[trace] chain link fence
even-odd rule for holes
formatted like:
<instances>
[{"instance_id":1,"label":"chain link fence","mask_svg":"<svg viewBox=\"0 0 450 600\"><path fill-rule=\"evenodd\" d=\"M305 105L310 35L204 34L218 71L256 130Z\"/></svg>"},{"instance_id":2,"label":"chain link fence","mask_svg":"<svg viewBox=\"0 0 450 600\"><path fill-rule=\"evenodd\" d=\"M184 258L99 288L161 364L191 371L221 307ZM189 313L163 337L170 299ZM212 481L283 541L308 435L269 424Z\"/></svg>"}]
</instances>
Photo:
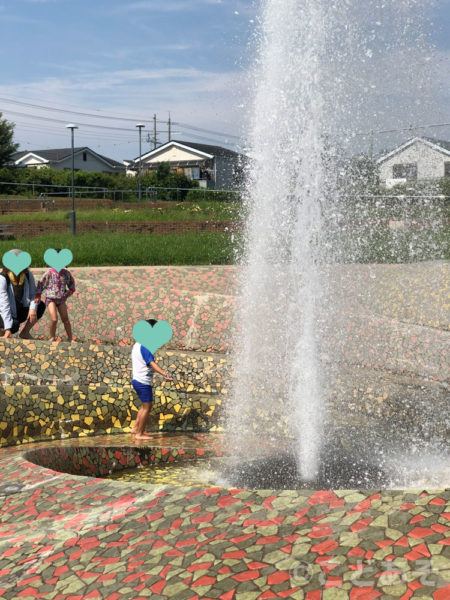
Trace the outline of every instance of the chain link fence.
<instances>
[{"instance_id":1,"label":"chain link fence","mask_svg":"<svg viewBox=\"0 0 450 600\"><path fill-rule=\"evenodd\" d=\"M41 210L52 210L65 203L57 201L64 199L72 199L72 187L47 184L7 182L0 182L0 201L2 212L11 212ZM241 193L236 190L220 190L200 188L151 187L147 187L142 190L142 202L199 202L204 201L237 202L241 200ZM78 199L104 201L115 203L138 202L138 191L134 189L114 189L103 187L74 186L74 197ZM93 202L91 206L96 208L97 204Z\"/></svg>"}]
</instances>

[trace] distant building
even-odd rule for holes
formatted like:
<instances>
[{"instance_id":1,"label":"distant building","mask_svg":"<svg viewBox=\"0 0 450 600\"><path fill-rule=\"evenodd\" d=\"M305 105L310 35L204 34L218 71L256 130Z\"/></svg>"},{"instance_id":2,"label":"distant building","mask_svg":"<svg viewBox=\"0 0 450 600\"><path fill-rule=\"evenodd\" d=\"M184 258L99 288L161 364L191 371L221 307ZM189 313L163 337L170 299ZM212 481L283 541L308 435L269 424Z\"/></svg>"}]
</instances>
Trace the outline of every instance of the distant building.
<instances>
[{"instance_id":1,"label":"distant building","mask_svg":"<svg viewBox=\"0 0 450 600\"><path fill-rule=\"evenodd\" d=\"M388 187L411 181L424 181L437 180L450 177L450 142L424 137L414 137L377 160L378 171L380 183Z\"/></svg>"},{"instance_id":2,"label":"distant building","mask_svg":"<svg viewBox=\"0 0 450 600\"><path fill-rule=\"evenodd\" d=\"M62 149L32 150L27 150L16 152L12 157L12 164L19 167L39 169L47 167L58 170L72 169L72 148L64 148ZM86 147L74 148L74 169L77 171L93 171L105 173L125 173L125 165L119 162L101 155Z\"/></svg>"},{"instance_id":3,"label":"distant building","mask_svg":"<svg viewBox=\"0 0 450 600\"><path fill-rule=\"evenodd\" d=\"M219 146L172 140L141 156L142 173L154 171L162 164L169 164L171 171L179 173L198 182L201 187L210 187L218 189L231 189L238 186L242 177L243 164L247 158L243 155ZM136 175L139 168L139 157L133 160L124 161L129 175Z\"/></svg>"}]
</instances>

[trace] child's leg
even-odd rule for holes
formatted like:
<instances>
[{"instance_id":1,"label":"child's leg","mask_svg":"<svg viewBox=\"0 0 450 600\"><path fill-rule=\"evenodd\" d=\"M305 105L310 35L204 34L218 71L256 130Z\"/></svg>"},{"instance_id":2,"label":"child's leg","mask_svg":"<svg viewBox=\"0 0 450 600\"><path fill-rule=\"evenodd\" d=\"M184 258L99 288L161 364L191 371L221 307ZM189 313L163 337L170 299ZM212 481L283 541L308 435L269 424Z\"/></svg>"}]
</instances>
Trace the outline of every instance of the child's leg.
<instances>
[{"instance_id":1,"label":"child's leg","mask_svg":"<svg viewBox=\"0 0 450 600\"><path fill-rule=\"evenodd\" d=\"M130 433L136 434L136 439L152 439L146 435L146 429L153 397L151 385L141 383L135 380L132 380L132 385L142 403L140 408L134 425Z\"/></svg>"},{"instance_id":2,"label":"child's leg","mask_svg":"<svg viewBox=\"0 0 450 600\"><path fill-rule=\"evenodd\" d=\"M132 435L137 433L139 424L142 417L142 406L138 411L135 422L131 430Z\"/></svg>"},{"instance_id":3,"label":"child's leg","mask_svg":"<svg viewBox=\"0 0 450 600\"><path fill-rule=\"evenodd\" d=\"M68 316L68 312L66 302L63 302L57 307L67 335L69 341L71 342L72 340L72 333L71 324Z\"/></svg>"},{"instance_id":4,"label":"child's leg","mask_svg":"<svg viewBox=\"0 0 450 600\"><path fill-rule=\"evenodd\" d=\"M57 311L55 302L51 301L48 305L48 310L50 318L50 341L55 341L56 330L58 318L57 315Z\"/></svg>"},{"instance_id":5,"label":"child's leg","mask_svg":"<svg viewBox=\"0 0 450 600\"><path fill-rule=\"evenodd\" d=\"M148 422L151 405L151 402L144 402L139 412L141 413L139 421L136 425L137 428L136 433L136 440L143 439L151 439L146 433L146 427Z\"/></svg>"}]
</instances>

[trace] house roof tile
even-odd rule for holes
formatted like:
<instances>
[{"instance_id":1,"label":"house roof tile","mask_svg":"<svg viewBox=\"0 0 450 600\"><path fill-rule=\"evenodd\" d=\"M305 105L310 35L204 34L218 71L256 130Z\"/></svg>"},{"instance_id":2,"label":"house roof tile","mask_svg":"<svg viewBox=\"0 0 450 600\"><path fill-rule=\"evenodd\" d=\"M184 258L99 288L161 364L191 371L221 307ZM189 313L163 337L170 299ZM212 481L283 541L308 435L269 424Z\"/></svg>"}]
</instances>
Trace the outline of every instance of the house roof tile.
<instances>
[{"instance_id":1,"label":"house roof tile","mask_svg":"<svg viewBox=\"0 0 450 600\"><path fill-rule=\"evenodd\" d=\"M72 152L72 147L67 148L34 150L26 150L17 152L12 155L12 160L15 162L22 158L28 154L34 154L50 162L59 162L71 156ZM116 168L120 167L121 169L125 168L123 164L115 160L99 154L87 147L76 147L74 150L74 154L78 154L82 151L88 151L93 155L98 157L112 166Z\"/></svg>"}]
</instances>

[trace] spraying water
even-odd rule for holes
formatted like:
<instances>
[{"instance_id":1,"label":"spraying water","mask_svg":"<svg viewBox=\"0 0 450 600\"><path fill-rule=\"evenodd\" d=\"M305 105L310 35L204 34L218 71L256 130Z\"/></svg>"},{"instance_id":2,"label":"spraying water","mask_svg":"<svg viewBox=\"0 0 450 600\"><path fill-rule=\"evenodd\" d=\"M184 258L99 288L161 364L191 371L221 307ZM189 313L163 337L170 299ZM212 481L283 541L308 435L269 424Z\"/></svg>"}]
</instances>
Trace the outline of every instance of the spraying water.
<instances>
[{"instance_id":1,"label":"spraying water","mask_svg":"<svg viewBox=\"0 0 450 600\"><path fill-rule=\"evenodd\" d=\"M252 167L249 175L247 205L249 215L246 235L248 242L242 279L242 295L238 320L243 328L237 338L236 382L235 395L246 398L246 410L231 417L235 422L234 430L261 431L260 419L265 419L264 432L272 424L274 433L280 420L292 414L288 428L298 440L298 454L302 476L312 478L316 474L320 442L320 423L322 419L322 390L318 352L318 310L323 294L318 255L321 235L321 205L324 199L326 177L324 167L325 118L321 96L322 84L321 59L324 53L324 15L319 1L300 3L296 0L267 1L263 16L264 28L251 139Z\"/></svg>"},{"instance_id":2,"label":"spraying water","mask_svg":"<svg viewBox=\"0 0 450 600\"><path fill-rule=\"evenodd\" d=\"M357 0L265 0L262 4L258 59L253 72L254 101L252 106L248 154L250 158L245 205L246 218L245 247L241 277L241 292L236 318L233 397L228 410L228 422L233 448L237 455L253 458L258 455L257 444L253 447L251 436L275 440L284 437L292 438L300 475L306 481L314 480L319 469L323 432L327 421L325 407L328 394L324 363L335 348L329 348L330 314L337 309L330 286L329 270L330 223L337 222L333 210L342 177L343 147L351 145L356 127L367 128L367 123L393 113L406 91L418 84L422 38L418 37L422 0L371 0L363 5ZM409 76L411 57L415 57L415 80ZM357 250L349 262L359 260Z\"/></svg>"}]
</instances>

